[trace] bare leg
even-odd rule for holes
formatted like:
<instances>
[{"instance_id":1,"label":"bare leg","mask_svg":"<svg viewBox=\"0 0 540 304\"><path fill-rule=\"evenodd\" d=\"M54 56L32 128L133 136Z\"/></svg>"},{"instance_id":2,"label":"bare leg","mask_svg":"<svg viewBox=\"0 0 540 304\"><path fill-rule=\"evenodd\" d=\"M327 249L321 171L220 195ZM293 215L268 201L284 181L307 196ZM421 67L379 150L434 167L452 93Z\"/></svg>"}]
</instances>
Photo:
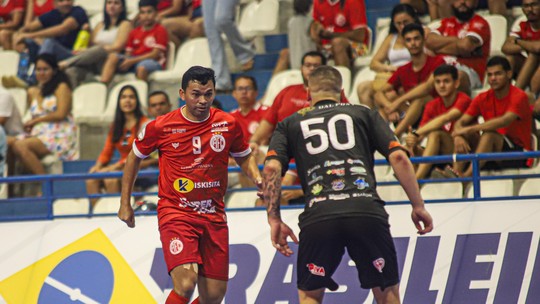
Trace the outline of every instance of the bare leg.
<instances>
[{"instance_id":1,"label":"bare leg","mask_svg":"<svg viewBox=\"0 0 540 304\"><path fill-rule=\"evenodd\" d=\"M359 83L357 87L357 93L360 103L369 107L372 109L375 107L374 100L374 95L375 91L373 89L373 81L365 81L360 83Z\"/></svg>"},{"instance_id":2,"label":"bare leg","mask_svg":"<svg viewBox=\"0 0 540 304\"><path fill-rule=\"evenodd\" d=\"M499 133L492 131L485 131L480 138L478 145L474 153L481 153L498 152L502 150L503 144L503 137ZM472 166L469 166L463 174L464 177L472 177ZM486 161L479 161L479 167L481 168L485 165Z\"/></svg>"},{"instance_id":3,"label":"bare leg","mask_svg":"<svg viewBox=\"0 0 540 304\"><path fill-rule=\"evenodd\" d=\"M488 0L488 6L490 14L498 14L504 16L506 16L507 11L506 6L506 0Z\"/></svg>"},{"instance_id":4,"label":"bare leg","mask_svg":"<svg viewBox=\"0 0 540 304\"><path fill-rule=\"evenodd\" d=\"M13 46L12 42L13 36L14 31L6 29L0 31L0 46L2 46L4 50L11 50Z\"/></svg>"},{"instance_id":5,"label":"bare leg","mask_svg":"<svg viewBox=\"0 0 540 304\"><path fill-rule=\"evenodd\" d=\"M190 299L196 286L198 277L197 270L198 265L194 263L190 263L188 264L180 265L174 268L170 273L173 282L173 286L174 292L183 297Z\"/></svg>"},{"instance_id":6,"label":"bare leg","mask_svg":"<svg viewBox=\"0 0 540 304\"><path fill-rule=\"evenodd\" d=\"M102 180L98 179L87 179L86 182L86 187L87 193L88 195L97 194L100 192L101 184ZM97 198L90 198L89 200L91 204L92 209L93 209L99 199Z\"/></svg>"},{"instance_id":7,"label":"bare leg","mask_svg":"<svg viewBox=\"0 0 540 304\"><path fill-rule=\"evenodd\" d=\"M148 80L149 73L148 72L144 67L140 66L139 65L136 69L136 78L144 81L147 82Z\"/></svg>"},{"instance_id":8,"label":"bare leg","mask_svg":"<svg viewBox=\"0 0 540 304\"><path fill-rule=\"evenodd\" d=\"M422 111L424 106L427 101L427 97L423 99L419 99L412 102L407 110L404 118L399 123L394 132L398 138L405 132L409 129L409 127L415 123L422 115Z\"/></svg>"},{"instance_id":9,"label":"bare leg","mask_svg":"<svg viewBox=\"0 0 540 304\"><path fill-rule=\"evenodd\" d=\"M332 39L331 43L332 47L332 52L336 66L344 66L348 68L352 67L351 66L350 49L351 48L350 43L348 39L339 37Z\"/></svg>"},{"instance_id":10,"label":"bare leg","mask_svg":"<svg viewBox=\"0 0 540 304\"><path fill-rule=\"evenodd\" d=\"M422 155L424 157L437 155L450 154L453 152L453 141L451 137L448 132L440 130L429 132L427 143L424 151ZM428 174L432 167L432 163L420 163L417 170L416 175L416 179L424 179Z\"/></svg>"},{"instance_id":11,"label":"bare leg","mask_svg":"<svg viewBox=\"0 0 540 304\"><path fill-rule=\"evenodd\" d=\"M189 36L190 38L203 37L205 36L203 19L202 17L200 18L195 19L191 28L190 34Z\"/></svg>"},{"instance_id":12,"label":"bare leg","mask_svg":"<svg viewBox=\"0 0 540 304\"><path fill-rule=\"evenodd\" d=\"M531 83L531 79L533 75L539 66L539 55L534 53L529 53L529 55L522 67L520 71L516 80L516 87L522 89L526 89Z\"/></svg>"},{"instance_id":13,"label":"bare leg","mask_svg":"<svg viewBox=\"0 0 540 304\"><path fill-rule=\"evenodd\" d=\"M273 71L272 75L276 75L278 73L286 70L289 69L290 65L290 61L289 56L290 58L289 49L285 48L280 51L278 60Z\"/></svg>"},{"instance_id":14,"label":"bare leg","mask_svg":"<svg viewBox=\"0 0 540 304\"><path fill-rule=\"evenodd\" d=\"M391 286L384 289L384 291L379 288L380 287L374 288L372 290L373 294L377 303L380 304L398 304L400 303L399 292L399 285L397 284L392 286Z\"/></svg>"},{"instance_id":15,"label":"bare leg","mask_svg":"<svg viewBox=\"0 0 540 304\"><path fill-rule=\"evenodd\" d=\"M100 81L106 84L109 84L112 80L115 74L117 67L119 61L118 54L114 53L110 53L112 54L109 54L105 63L103 67Z\"/></svg>"},{"instance_id":16,"label":"bare leg","mask_svg":"<svg viewBox=\"0 0 540 304\"><path fill-rule=\"evenodd\" d=\"M41 163L40 159L46 155L51 153L41 141L37 138L31 137L14 142L13 146L13 150L15 154L28 170L33 174L46 174L45 169Z\"/></svg>"},{"instance_id":17,"label":"bare leg","mask_svg":"<svg viewBox=\"0 0 540 304\"><path fill-rule=\"evenodd\" d=\"M458 76L460 83L458 90L470 96L471 96L471 83L469 77L466 73L462 71L458 71Z\"/></svg>"},{"instance_id":18,"label":"bare leg","mask_svg":"<svg viewBox=\"0 0 540 304\"><path fill-rule=\"evenodd\" d=\"M220 304L224 298L227 288L227 281L212 279L201 276L199 276L198 281L198 285L199 297L200 303L209 304Z\"/></svg>"},{"instance_id":19,"label":"bare leg","mask_svg":"<svg viewBox=\"0 0 540 304\"><path fill-rule=\"evenodd\" d=\"M536 70L532 78L530 83L531 91L534 94L538 94L540 91L540 65Z\"/></svg>"},{"instance_id":20,"label":"bare leg","mask_svg":"<svg viewBox=\"0 0 540 304\"><path fill-rule=\"evenodd\" d=\"M161 23L167 30L169 34L169 39L174 42L176 46L179 46L183 40L189 37L193 23L188 16L181 16L168 18L163 19Z\"/></svg>"},{"instance_id":21,"label":"bare leg","mask_svg":"<svg viewBox=\"0 0 540 304\"><path fill-rule=\"evenodd\" d=\"M324 296L324 288L323 288L315 290L309 291L298 290L299 296L299 300L300 304L318 304L322 303Z\"/></svg>"}]
</instances>

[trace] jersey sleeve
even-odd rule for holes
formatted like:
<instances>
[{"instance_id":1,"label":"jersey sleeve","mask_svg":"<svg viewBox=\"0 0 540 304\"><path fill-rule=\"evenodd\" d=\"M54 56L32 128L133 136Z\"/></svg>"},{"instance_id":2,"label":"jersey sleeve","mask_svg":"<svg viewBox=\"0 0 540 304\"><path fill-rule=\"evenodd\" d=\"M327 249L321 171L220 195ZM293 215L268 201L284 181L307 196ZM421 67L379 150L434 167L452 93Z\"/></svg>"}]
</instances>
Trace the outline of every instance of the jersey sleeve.
<instances>
[{"instance_id":1,"label":"jersey sleeve","mask_svg":"<svg viewBox=\"0 0 540 304\"><path fill-rule=\"evenodd\" d=\"M245 137L241 127L239 123L237 122L235 123L234 132L234 139L232 145L231 144L230 156L235 157L244 157L250 154L251 153L251 149L248 144Z\"/></svg>"},{"instance_id":2,"label":"jersey sleeve","mask_svg":"<svg viewBox=\"0 0 540 304\"><path fill-rule=\"evenodd\" d=\"M421 128L423 126L434 118L435 118L434 110L434 106L435 100L431 100L431 101L427 103L423 112L421 120L419 125L420 125Z\"/></svg>"},{"instance_id":3,"label":"jersey sleeve","mask_svg":"<svg viewBox=\"0 0 540 304\"><path fill-rule=\"evenodd\" d=\"M507 109L508 112L510 112L514 113L520 117L520 119L523 119L524 114L530 111L529 103L528 102L528 98L526 94L516 94L512 96L511 95L510 104Z\"/></svg>"},{"instance_id":4,"label":"jersey sleeve","mask_svg":"<svg viewBox=\"0 0 540 304\"><path fill-rule=\"evenodd\" d=\"M526 21L522 22L519 22L521 23L514 25L509 34L511 36L516 37L523 38L523 34L526 23Z\"/></svg>"},{"instance_id":5,"label":"jersey sleeve","mask_svg":"<svg viewBox=\"0 0 540 304\"><path fill-rule=\"evenodd\" d=\"M272 159L276 159L281 163L282 167L282 176L287 172L289 165L289 161L290 159L288 151L287 124L286 126L286 120L279 123L278 124L273 134L270 142L268 151L266 156L266 160Z\"/></svg>"},{"instance_id":6,"label":"jersey sleeve","mask_svg":"<svg viewBox=\"0 0 540 304\"><path fill-rule=\"evenodd\" d=\"M398 90L402 85L400 79L401 72L401 68L398 68L392 75L388 80L388 83L395 89L393 90Z\"/></svg>"},{"instance_id":7,"label":"jersey sleeve","mask_svg":"<svg viewBox=\"0 0 540 304\"><path fill-rule=\"evenodd\" d=\"M351 28L354 30L368 26L367 25L366 10L364 0L357 0L355 1L350 1L350 4L348 12L348 16Z\"/></svg>"},{"instance_id":8,"label":"jersey sleeve","mask_svg":"<svg viewBox=\"0 0 540 304\"><path fill-rule=\"evenodd\" d=\"M134 40L135 29L134 29L132 30L131 30L128 36L127 42L125 48L126 52L132 52L134 48L134 46L133 42L135 39Z\"/></svg>"},{"instance_id":9,"label":"jersey sleeve","mask_svg":"<svg viewBox=\"0 0 540 304\"><path fill-rule=\"evenodd\" d=\"M135 155L139 158L143 159L148 157L151 153L157 149L159 135L157 131L156 124L155 120L148 123L141 128L137 137L133 143L133 151Z\"/></svg>"},{"instance_id":10,"label":"jersey sleeve","mask_svg":"<svg viewBox=\"0 0 540 304\"><path fill-rule=\"evenodd\" d=\"M168 34L165 28L159 25L157 30L156 31L154 48L161 49L159 50L167 51L167 46L169 41ZM169 50L172 51L174 50Z\"/></svg>"},{"instance_id":11,"label":"jersey sleeve","mask_svg":"<svg viewBox=\"0 0 540 304\"><path fill-rule=\"evenodd\" d=\"M264 118L266 120L270 123L274 125L278 124L278 113L280 106L281 108L283 98L284 98L286 89L284 89L277 95L272 104L265 113Z\"/></svg>"},{"instance_id":12,"label":"jersey sleeve","mask_svg":"<svg viewBox=\"0 0 540 304\"><path fill-rule=\"evenodd\" d=\"M89 22L88 16L86 12L82 7L78 6L77 6L73 8L73 12L71 16L76 20L79 26L80 27Z\"/></svg>"},{"instance_id":13,"label":"jersey sleeve","mask_svg":"<svg viewBox=\"0 0 540 304\"><path fill-rule=\"evenodd\" d=\"M471 101L470 97L464 94L460 94L457 96L459 96L454 106L452 107L460 111L462 114L466 112L468 108L471 103Z\"/></svg>"},{"instance_id":14,"label":"jersey sleeve","mask_svg":"<svg viewBox=\"0 0 540 304\"><path fill-rule=\"evenodd\" d=\"M371 130L370 134L373 134L372 139L376 150L379 152L387 159L390 154L395 150L400 149L404 151L408 154L407 150L402 147L397 138L394 134L389 127L387 122L383 120L379 113L375 110L371 110L369 116L370 114L370 124Z\"/></svg>"},{"instance_id":15,"label":"jersey sleeve","mask_svg":"<svg viewBox=\"0 0 540 304\"><path fill-rule=\"evenodd\" d=\"M470 36L474 37L480 41L480 45L483 45L484 43L489 42L489 38L491 34L490 31L489 24L484 20L473 20L470 25L469 30L466 34L466 36Z\"/></svg>"},{"instance_id":16,"label":"jersey sleeve","mask_svg":"<svg viewBox=\"0 0 540 304\"><path fill-rule=\"evenodd\" d=\"M465 113L465 114L469 115L473 117L476 117L480 115L480 104L484 98L482 97L486 94L480 94L472 100L470 104Z\"/></svg>"}]
</instances>

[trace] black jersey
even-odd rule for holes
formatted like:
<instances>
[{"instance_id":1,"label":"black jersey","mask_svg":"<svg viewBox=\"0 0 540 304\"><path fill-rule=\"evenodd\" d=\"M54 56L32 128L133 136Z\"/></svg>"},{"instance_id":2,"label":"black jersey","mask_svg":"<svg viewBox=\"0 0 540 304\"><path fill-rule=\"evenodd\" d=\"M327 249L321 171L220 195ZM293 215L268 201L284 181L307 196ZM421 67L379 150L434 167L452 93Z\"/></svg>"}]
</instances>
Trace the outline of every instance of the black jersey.
<instances>
[{"instance_id":1,"label":"black jersey","mask_svg":"<svg viewBox=\"0 0 540 304\"><path fill-rule=\"evenodd\" d=\"M305 108L290 116L278 124L271 140L267 157L279 160L283 167L283 175L288 168L289 159L294 158L305 196L305 210L300 216L300 228L321 220L352 216L370 216L387 219L388 215L384 209L384 203L377 194L375 177L373 170L375 149L387 158L393 150L402 148L397 139L386 123L377 112L366 107L329 101L321 101L313 107Z\"/></svg>"}]
</instances>

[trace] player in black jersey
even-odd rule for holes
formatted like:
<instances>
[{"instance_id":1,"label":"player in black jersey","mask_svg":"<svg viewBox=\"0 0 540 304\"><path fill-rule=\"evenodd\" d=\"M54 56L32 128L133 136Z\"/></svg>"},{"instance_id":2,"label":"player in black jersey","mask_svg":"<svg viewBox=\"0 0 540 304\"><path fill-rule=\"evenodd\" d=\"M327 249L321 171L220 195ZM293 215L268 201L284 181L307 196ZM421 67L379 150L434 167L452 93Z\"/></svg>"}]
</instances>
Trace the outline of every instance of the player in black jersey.
<instances>
[{"instance_id":1,"label":"player in black jersey","mask_svg":"<svg viewBox=\"0 0 540 304\"><path fill-rule=\"evenodd\" d=\"M272 137L263 172L264 178L264 198L268 206L268 221L271 227L271 238L273 246L284 255L289 256L293 253L287 242L288 237L298 242L292 230L281 220L280 211L281 175L287 170L290 157L295 159L306 201L304 212L299 216L300 235L297 284L299 291L300 303L322 303L325 289L335 290L339 287L331 278L339 263L346 247L357 268L362 288L372 289L377 303L399 303L399 280L396 254L389 228L388 215L384 208L384 201L378 196L373 168L374 161L373 154L376 149L387 158L412 204L412 219L420 235L430 232L433 228L432 219L425 207L412 166L405 151L379 114L366 107L339 103L342 81L339 72L332 67L322 66L312 72L308 84L312 106L301 110L279 123Z\"/></svg>"}]
</instances>

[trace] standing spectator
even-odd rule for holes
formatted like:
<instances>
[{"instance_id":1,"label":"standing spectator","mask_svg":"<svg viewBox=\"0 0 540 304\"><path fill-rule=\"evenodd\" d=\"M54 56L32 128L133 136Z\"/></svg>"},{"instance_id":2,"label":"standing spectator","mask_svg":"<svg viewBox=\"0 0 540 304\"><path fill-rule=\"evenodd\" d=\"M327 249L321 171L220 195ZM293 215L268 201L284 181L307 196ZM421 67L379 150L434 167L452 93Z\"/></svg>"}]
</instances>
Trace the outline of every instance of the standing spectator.
<instances>
[{"instance_id":1,"label":"standing spectator","mask_svg":"<svg viewBox=\"0 0 540 304\"><path fill-rule=\"evenodd\" d=\"M121 205L117 216L130 227L135 227L135 219L133 209L130 204L130 198L134 181L141 161L157 149L160 153L160 161L158 217L161 240L163 245L166 264L174 286L166 301L168 303L188 303L197 284L201 303L221 303L227 287L229 260L229 249L227 219L224 208L223 198L227 188L227 169L229 156L234 157L242 170L260 187L262 183L260 173L246 141L239 126L231 115L225 112L211 108L215 93L215 77L211 69L196 66L190 68L182 77L181 98L186 101L186 105L147 124L135 141L127 160L122 181ZM193 303L199 303L197 298Z\"/></svg>"},{"instance_id":2,"label":"standing spectator","mask_svg":"<svg viewBox=\"0 0 540 304\"><path fill-rule=\"evenodd\" d=\"M104 4L103 15L103 21L99 22L96 27L92 32L90 48L86 49L72 57L59 63L60 68L65 70L70 79L73 86L76 87L86 78L88 72L99 75L107 58L108 54L122 52L126 45L129 33L132 29L131 23L127 18L127 10L125 0L106 0Z\"/></svg>"},{"instance_id":3,"label":"standing spectator","mask_svg":"<svg viewBox=\"0 0 540 304\"><path fill-rule=\"evenodd\" d=\"M228 91L232 89L230 74L225 55L225 49L221 37L221 33L225 34L237 60L241 65L241 70L246 71L252 69L254 62L254 51L251 44L242 37L234 21L236 9L239 0L204 0L202 3L202 13L204 17L204 27L206 35L208 39L212 62L212 67L216 74L216 91Z\"/></svg>"},{"instance_id":4,"label":"standing spectator","mask_svg":"<svg viewBox=\"0 0 540 304\"><path fill-rule=\"evenodd\" d=\"M310 34L314 42L325 52L333 57L336 66L344 66L348 68L352 67L354 59L358 56L365 55L370 38L367 25L366 12L364 0L315 0L313 8L313 22L310 30Z\"/></svg>"},{"instance_id":5,"label":"standing spectator","mask_svg":"<svg viewBox=\"0 0 540 304\"><path fill-rule=\"evenodd\" d=\"M532 113L526 93L511 84L512 72L508 59L498 56L490 58L487 64L487 72L488 82L491 88L475 97L465 113L455 124L453 135L454 139L455 153L475 153L531 151ZM497 168L512 168L527 167L527 159L502 161L496 164ZM461 176L468 177L472 176L472 165L465 170L464 163L460 162L455 164L455 169ZM478 143L471 141L470 136L479 132L482 132ZM481 115L486 122L476 125L476 118ZM480 168L484 168L486 161L479 161Z\"/></svg>"},{"instance_id":6,"label":"standing spectator","mask_svg":"<svg viewBox=\"0 0 540 304\"><path fill-rule=\"evenodd\" d=\"M383 202L377 194L375 178L373 174L373 152L377 150L387 157L410 200L413 208L411 216L420 236L433 230L432 218L425 208L411 163L385 122L378 113L365 107L339 103L342 83L340 74L335 68L322 66L316 69L309 78L309 91L312 106L309 111L293 114L280 123L273 135L263 171L264 181L264 198L268 205L267 211L272 245L285 256L293 254L287 242L288 236L298 243L293 231L281 220L279 200L281 187L281 175L286 169L291 157L295 157L303 189L307 196L304 212L299 216L300 238L297 266L297 283L300 303L322 303L326 287L334 292L340 286L331 278L339 264L346 249L356 266L362 287L371 289L377 303L399 303L399 273L396 253L390 233L388 218ZM332 168L345 171L347 174L330 174ZM364 172L358 175L351 172Z\"/></svg>"},{"instance_id":7,"label":"standing spectator","mask_svg":"<svg viewBox=\"0 0 540 304\"><path fill-rule=\"evenodd\" d=\"M130 85L125 85L120 91L118 97L114 120L112 124L103 149L94 166L90 168L89 173L99 173L121 171L123 170L127 157L131 150L133 142L141 128L148 120L142 112L140 100L135 88ZM116 178L108 178L103 180L97 179L90 179L86 180L87 194L91 195L100 193L102 183L106 193L120 193L120 180ZM115 150L119 152L120 158L116 163L110 163ZM90 201L93 208L99 199L91 197Z\"/></svg>"},{"instance_id":8,"label":"standing spectator","mask_svg":"<svg viewBox=\"0 0 540 304\"><path fill-rule=\"evenodd\" d=\"M440 65L434 72L434 86L437 93L438 97L428 102L425 107L419 129L409 132L406 138L406 144L408 148L415 155L420 155L424 157L438 155L452 154L454 150L453 140L451 134L453 128L454 122L460 118L467 109L471 101L470 97L463 93L457 90L459 86L458 73L457 69L453 66L449 65ZM416 178L421 179L426 178L429 174L432 168L432 163L420 163L416 171ZM424 138L428 138L425 148L421 148L419 144ZM436 172L441 173L438 169Z\"/></svg>"},{"instance_id":9,"label":"standing spectator","mask_svg":"<svg viewBox=\"0 0 540 304\"><path fill-rule=\"evenodd\" d=\"M534 94L540 91L540 7L540 0L523 0L522 11L528 20L520 22L519 28L514 28L505 42L502 49L510 63L516 76L516 87L524 90L529 86ZM525 58L524 54L528 55Z\"/></svg>"},{"instance_id":10,"label":"standing spectator","mask_svg":"<svg viewBox=\"0 0 540 304\"><path fill-rule=\"evenodd\" d=\"M455 66L459 69L460 87L460 91L466 92L469 96L472 90L481 88L483 83L487 59L490 53L491 34L489 25L485 19L475 13L477 5L477 0L455 0L452 4L452 8L454 16L442 19L440 27L429 34L426 41L426 46L432 51L437 54L442 54L456 57L458 64Z\"/></svg>"},{"instance_id":11,"label":"standing spectator","mask_svg":"<svg viewBox=\"0 0 540 304\"><path fill-rule=\"evenodd\" d=\"M5 49L11 48L10 36L5 34L8 32L12 32L20 27L23 23L23 18L25 6L24 0L9 0L0 2L0 46Z\"/></svg>"},{"instance_id":12,"label":"standing spectator","mask_svg":"<svg viewBox=\"0 0 540 304\"><path fill-rule=\"evenodd\" d=\"M55 56L48 54L40 54L36 61L36 77L38 86L28 88L30 120L24 123L25 134L17 136L15 140L10 140L10 144L17 159L21 161L27 170L34 174L46 174L45 169L39 160L47 155L52 154L64 161L78 159L79 153L76 138L77 134L76 127L71 114L72 104L72 91L67 76L59 70Z\"/></svg>"},{"instance_id":13,"label":"standing spectator","mask_svg":"<svg viewBox=\"0 0 540 304\"><path fill-rule=\"evenodd\" d=\"M7 136L6 140L6 144L8 147L12 147L11 143L15 141L17 136L24 133L22 120L21 118L21 114L15 103L13 96L6 90L0 86L0 124L4 132ZM15 157L11 148L8 148L5 157L8 168L8 174L9 176L13 175ZM1 174L4 171L0 171Z\"/></svg>"},{"instance_id":14,"label":"standing spectator","mask_svg":"<svg viewBox=\"0 0 540 304\"><path fill-rule=\"evenodd\" d=\"M139 0L139 18L140 26L132 30L129 35L127 45L125 49L125 55L118 53L110 53L103 67L100 81L106 84L111 82L117 70L123 73L130 72L135 72L137 79L147 81L150 74L155 71L162 70L165 66L168 41L168 37L166 29L157 22L157 0Z\"/></svg>"}]
</instances>

